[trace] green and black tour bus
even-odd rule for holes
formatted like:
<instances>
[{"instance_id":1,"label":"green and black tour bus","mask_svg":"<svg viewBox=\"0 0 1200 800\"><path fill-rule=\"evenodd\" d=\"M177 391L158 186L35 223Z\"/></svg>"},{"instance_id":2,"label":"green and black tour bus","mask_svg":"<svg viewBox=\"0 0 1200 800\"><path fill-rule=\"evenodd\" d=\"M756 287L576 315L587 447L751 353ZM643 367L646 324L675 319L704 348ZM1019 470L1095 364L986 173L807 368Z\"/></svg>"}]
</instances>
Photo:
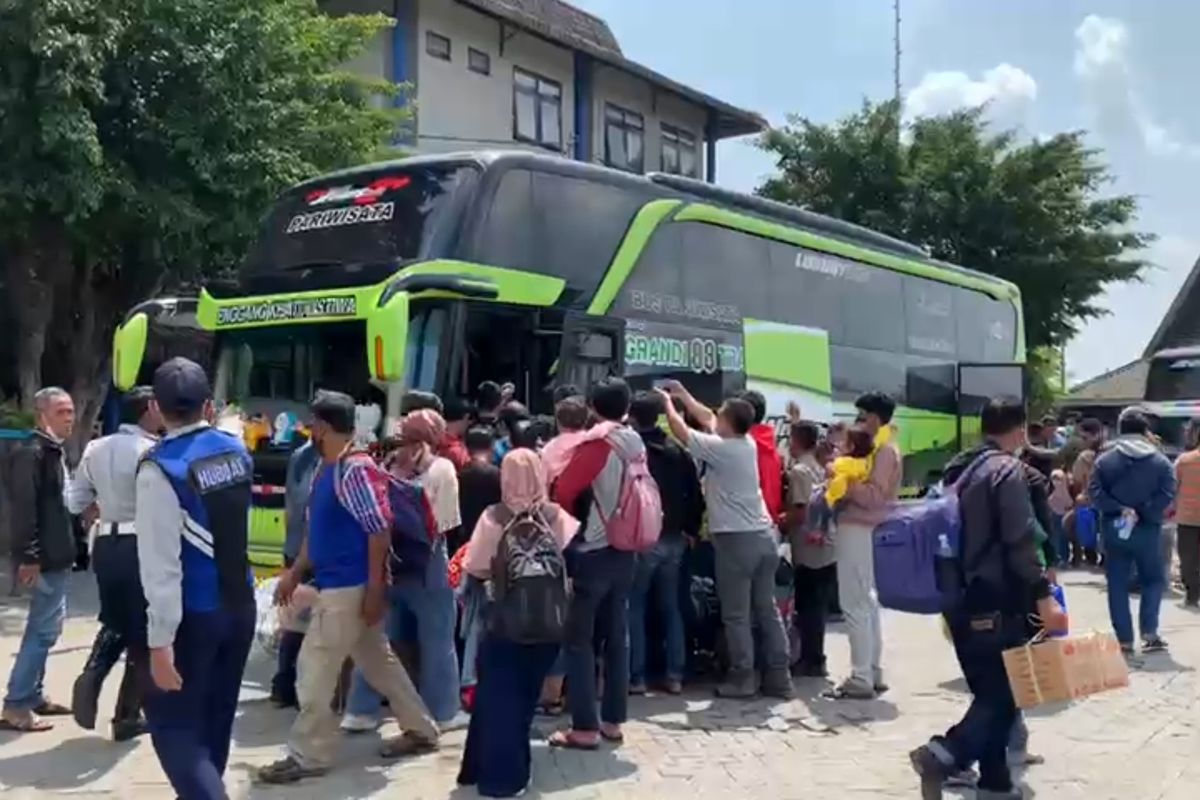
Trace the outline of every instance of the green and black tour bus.
<instances>
[{"instance_id":1,"label":"green and black tour bus","mask_svg":"<svg viewBox=\"0 0 1200 800\"><path fill-rule=\"evenodd\" d=\"M209 285L194 298L147 301L130 311L114 337L114 383L121 390L146 377L157 325L194 325L204 338L217 401L272 419L284 410L301 415L315 388L342 389L355 397L370 422L395 418L403 392L412 388L468 396L482 380L511 381L532 411L548 411L552 389L563 382L584 386L605 375L624 375L636 389L671 376L714 405L732 391L756 387L768 398L770 414L781 423L788 400L798 401L806 417L826 421L853 415L852 400L866 390L884 390L900 402L897 418L907 488L916 491L977 428L972 419L982 399L998 393L1023 396L1024 339L1020 295L1015 285L968 269L934 261L916 246L843 222L676 176L636 175L531 152L484 152L412 158L363 166L310 180L285 193L269 212L234 285ZM268 487L282 485L286 453L267 445L255 457L262 494L252 535L263 567L276 562L283 535L281 501Z\"/></svg>"}]
</instances>

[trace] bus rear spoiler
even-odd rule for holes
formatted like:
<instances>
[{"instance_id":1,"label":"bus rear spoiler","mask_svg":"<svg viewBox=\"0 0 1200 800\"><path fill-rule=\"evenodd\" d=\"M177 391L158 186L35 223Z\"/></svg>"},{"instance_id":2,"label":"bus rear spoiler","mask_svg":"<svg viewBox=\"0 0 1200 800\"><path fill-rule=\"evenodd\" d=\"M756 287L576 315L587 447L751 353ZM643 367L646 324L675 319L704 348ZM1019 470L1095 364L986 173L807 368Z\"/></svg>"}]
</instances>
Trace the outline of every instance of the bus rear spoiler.
<instances>
[{"instance_id":1,"label":"bus rear spoiler","mask_svg":"<svg viewBox=\"0 0 1200 800\"><path fill-rule=\"evenodd\" d=\"M425 293L435 293L474 299L494 300L499 297L499 287L491 280L465 275L416 274L399 276L388 284L381 293L375 307L367 315L367 343L372 378L384 382L400 381L403 377L409 318L409 301L412 296Z\"/></svg>"}]
</instances>

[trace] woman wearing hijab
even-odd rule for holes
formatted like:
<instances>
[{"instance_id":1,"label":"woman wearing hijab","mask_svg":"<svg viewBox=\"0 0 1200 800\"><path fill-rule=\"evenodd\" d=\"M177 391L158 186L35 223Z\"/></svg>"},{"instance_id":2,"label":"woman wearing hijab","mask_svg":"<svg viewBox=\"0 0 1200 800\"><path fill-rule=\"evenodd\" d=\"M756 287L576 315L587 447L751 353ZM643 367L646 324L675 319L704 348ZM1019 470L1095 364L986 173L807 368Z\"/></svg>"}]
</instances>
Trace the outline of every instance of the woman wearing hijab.
<instances>
[{"instance_id":1,"label":"woman wearing hijab","mask_svg":"<svg viewBox=\"0 0 1200 800\"><path fill-rule=\"evenodd\" d=\"M530 782L530 730L544 678L559 652L559 642L522 644L506 636L495 615L491 618L479 649L475 703L458 780L459 785L475 785L479 794L488 797L513 797L523 792ZM547 497L540 458L534 451L522 448L508 452L501 464L501 503L492 506L482 515L468 543L463 569L479 579L508 581L506 577L496 577L507 566L500 561L502 539L513 532L521 519L532 517L551 534L559 555L577 531L580 523Z\"/></svg>"}]
</instances>

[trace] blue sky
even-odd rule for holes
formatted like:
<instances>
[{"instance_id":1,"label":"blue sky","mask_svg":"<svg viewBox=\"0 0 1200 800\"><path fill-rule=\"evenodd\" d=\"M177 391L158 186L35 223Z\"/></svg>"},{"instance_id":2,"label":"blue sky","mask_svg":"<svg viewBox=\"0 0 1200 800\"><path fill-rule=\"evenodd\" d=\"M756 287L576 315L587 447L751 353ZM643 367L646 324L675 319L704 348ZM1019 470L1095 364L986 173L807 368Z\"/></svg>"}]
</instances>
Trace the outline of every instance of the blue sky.
<instances>
[{"instance_id":1,"label":"blue sky","mask_svg":"<svg viewBox=\"0 0 1200 800\"><path fill-rule=\"evenodd\" d=\"M1088 324L1068 349L1068 370L1077 381L1138 358L1200 251L1194 188L1200 184L1200 105L1195 100L1195 76L1200 74L1200 51L1193 43L1200 20L1200 5L1176 0L902 0L902 84L909 113L931 113L987 102L994 122L1036 136L1082 127L1105 152L1116 178L1112 190L1136 194L1143 204L1138 227L1161 237L1146 256L1157 265L1142 284L1113 287L1102 303L1112 314ZM791 112L827 122L857 108L863 97L880 98L892 95L893 0L571 0L608 21L627 56L732 103L758 111L777 125ZM746 141L722 143L718 158L718 181L736 189L751 190L772 168L770 160Z\"/></svg>"}]
</instances>

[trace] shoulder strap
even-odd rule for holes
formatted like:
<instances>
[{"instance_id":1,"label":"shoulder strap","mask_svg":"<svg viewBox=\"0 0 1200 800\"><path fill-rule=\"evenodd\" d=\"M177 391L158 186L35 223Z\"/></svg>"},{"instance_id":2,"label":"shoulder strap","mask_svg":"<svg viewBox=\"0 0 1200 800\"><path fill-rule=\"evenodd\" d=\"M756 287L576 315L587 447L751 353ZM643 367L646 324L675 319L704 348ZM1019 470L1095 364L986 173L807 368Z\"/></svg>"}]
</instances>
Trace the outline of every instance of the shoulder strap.
<instances>
[{"instance_id":1,"label":"shoulder strap","mask_svg":"<svg viewBox=\"0 0 1200 800\"><path fill-rule=\"evenodd\" d=\"M977 455L967 468L953 485L956 491L960 491L968 486L971 480L979 469L985 464L990 457L999 453L997 450L988 449Z\"/></svg>"}]
</instances>

